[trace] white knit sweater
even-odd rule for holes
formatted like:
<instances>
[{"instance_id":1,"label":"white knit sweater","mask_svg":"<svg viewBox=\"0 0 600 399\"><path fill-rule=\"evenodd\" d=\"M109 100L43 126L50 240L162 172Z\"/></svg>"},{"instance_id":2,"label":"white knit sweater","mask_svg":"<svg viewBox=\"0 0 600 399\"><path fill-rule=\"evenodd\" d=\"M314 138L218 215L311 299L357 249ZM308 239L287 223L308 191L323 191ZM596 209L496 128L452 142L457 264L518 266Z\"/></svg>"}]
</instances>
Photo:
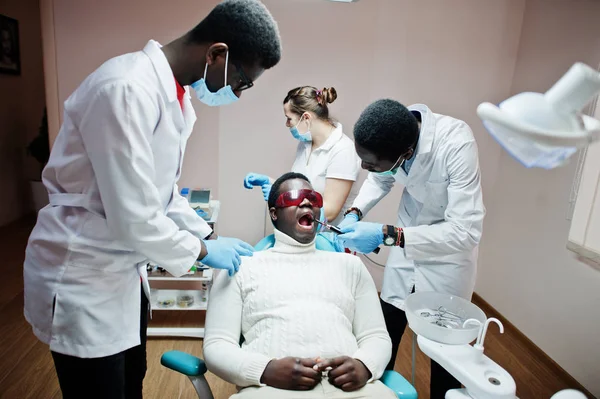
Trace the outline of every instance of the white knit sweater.
<instances>
[{"instance_id":1,"label":"white knit sweater","mask_svg":"<svg viewBox=\"0 0 600 399\"><path fill-rule=\"evenodd\" d=\"M317 251L314 244L301 244L281 232L275 231L276 243L272 249L255 253L253 257L243 259L239 272L232 279L225 273L219 273L213 284L207 313L204 346L204 357L209 370L223 379L240 387L261 385L260 379L266 366L271 359L287 357L328 358L345 355L361 360L372 373L372 380L379 379L391 357L391 342L387 332L375 285L368 271L358 257L347 254ZM239 343L241 334L245 340L241 347Z\"/></svg>"}]
</instances>

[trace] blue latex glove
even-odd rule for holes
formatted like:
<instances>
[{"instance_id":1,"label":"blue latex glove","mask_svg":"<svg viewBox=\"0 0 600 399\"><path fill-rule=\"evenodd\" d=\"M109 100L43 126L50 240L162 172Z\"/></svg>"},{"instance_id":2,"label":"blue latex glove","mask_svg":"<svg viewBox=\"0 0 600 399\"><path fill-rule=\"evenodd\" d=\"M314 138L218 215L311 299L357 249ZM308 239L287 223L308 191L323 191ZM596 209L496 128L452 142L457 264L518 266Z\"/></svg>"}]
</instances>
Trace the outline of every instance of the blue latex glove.
<instances>
[{"instance_id":1,"label":"blue latex glove","mask_svg":"<svg viewBox=\"0 0 600 399\"><path fill-rule=\"evenodd\" d=\"M337 227L341 229L343 229L352 225L358 222L359 220L359 216L354 213L349 213L349 214L345 216L343 220L339 223Z\"/></svg>"},{"instance_id":2,"label":"blue latex glove","mask_svg":"<svg viewBox=\"0 0 600 399\"><path fill-rule=\"evenodd\" d=\"M265 175L254 173L249 173L244 180L244 187L251 190L255 186L261 186L261 187L265 201L269 200L268 199L271 187L270 178Z\"/></svg>"},{"instance_id":3,"label":"blue latex glove","mask_svg":"<svg viewBox=\"0 0 600 399\"><path fill-rule=\"evenodd\" d=\"M366 254L374 251L377 247L383 243L383 225L378 223L361 222L357 222L349 226L341 228L343 234L339 235L338 238L345 247L358 252Z\"/></svg>"},{"instance_id":4,"label":"blue latex glove","mask_svg":"<svg viewBox=\"0 0 600 399\"><path fill-rule=\"evenodd\" d=\"M248 189L252 189L255 186L262 186L266 184L270 184L270 179L268 176L260 174L254 173L251 173L247 174L244 180L244 187Z\"/></svg>"},{"instance_id":5,"label":"blue latex glove","mask_svg":"<svg viewBox=\"0 0 600 399\"><path fill-rule=\"evenodd\" d=\"M267 184L262 185L261 190L262 188L263 196L265 201L269 201L268 200L270 194L271 188L272 185L269 183Z\"/></svg>"},{"instance_id":6,"label":"blue latex glove","mask_svg":"<svg viewBox=\"0 0 600 399\"><path fill-rule=\"evenodd\" d=\"M254 248L250 245L238 239L234 238L218 237L218 240L203 240L207 250L207 255L200 261L203 263L214 268L228 270L229 275L233 276L239 269L241 262L240 256L253 256Z\"/></svg>"}]
</instances>

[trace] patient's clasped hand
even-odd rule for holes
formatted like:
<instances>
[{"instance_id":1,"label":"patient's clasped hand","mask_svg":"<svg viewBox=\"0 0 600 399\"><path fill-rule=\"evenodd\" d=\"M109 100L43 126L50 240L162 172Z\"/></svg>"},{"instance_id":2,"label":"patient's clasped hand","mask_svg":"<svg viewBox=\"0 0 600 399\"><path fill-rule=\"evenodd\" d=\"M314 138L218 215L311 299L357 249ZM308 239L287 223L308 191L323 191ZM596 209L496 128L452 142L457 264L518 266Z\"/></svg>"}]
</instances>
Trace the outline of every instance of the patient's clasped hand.
<instances>
[{"instance_id":1,"label":"patient's clasped hand","mask_svg":"<svg viewBox=\"0 0 600 399\"><path fill-rule=\"evenodd\" d=\"M252 258L243 258L239 272L233 278L222 272L215 279L208 308L204 346L204 357L210 371L241 389L233 399L272 398L364 398L393 399L396 395L379 381L391 356L391 342L387 332L375 285L369 273L358 257L342 253L319 251L315 248L316 227L312 220L319 218L323 201L304 176L291 173L283 176L273 184L268 201L276 239L274 247L254 254Z\"/></svg>"},{"instance_id":2,"label":"patient's clasped hand","mask_svg":"<svg viewBox=\"0 0 600 399\"><path fill-rule=\"evenodd\" d=\"M317 359L287 357L270 361L262 375L261 382L272 387L288 390L309 390L314 388L323 378L327 378L330 384L343 390L351 392L361 388L366 385L372 374L361 361L347 356L342 356L331 359Z\"/></svg>"}]
</instances>

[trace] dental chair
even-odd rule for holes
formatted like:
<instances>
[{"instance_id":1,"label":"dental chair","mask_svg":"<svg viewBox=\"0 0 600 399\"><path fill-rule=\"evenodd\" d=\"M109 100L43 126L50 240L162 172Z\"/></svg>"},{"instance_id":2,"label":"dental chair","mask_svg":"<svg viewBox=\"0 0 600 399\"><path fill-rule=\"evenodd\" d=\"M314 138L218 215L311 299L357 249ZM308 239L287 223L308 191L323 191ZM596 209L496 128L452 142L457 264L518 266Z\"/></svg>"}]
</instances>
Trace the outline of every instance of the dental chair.
<instances>
[{"instance_id":1,"label":"dental chair","mask_svg":"<svg viewBox=\"0 0 600 399\"><path fill-rule=\"evenodd\" d=\"M207 370L205 363L202 359L184 352L173 350L164 353L161 358L161 364L170 369L185 375L190 379L198 395L198 399L214 399L211 389L205 377ZM399 399L417 399L417 393L414 387L401 375L394 371L385 371L381 379L382 383L392 390ZM316 238L316 249L335 252L335 247L325 234L318 234ZM274 235L270 235L262 239L259 243L255 245L255 250L258 251L269 249L274 245L275 241Z\"/></svg>"}]
</instances>

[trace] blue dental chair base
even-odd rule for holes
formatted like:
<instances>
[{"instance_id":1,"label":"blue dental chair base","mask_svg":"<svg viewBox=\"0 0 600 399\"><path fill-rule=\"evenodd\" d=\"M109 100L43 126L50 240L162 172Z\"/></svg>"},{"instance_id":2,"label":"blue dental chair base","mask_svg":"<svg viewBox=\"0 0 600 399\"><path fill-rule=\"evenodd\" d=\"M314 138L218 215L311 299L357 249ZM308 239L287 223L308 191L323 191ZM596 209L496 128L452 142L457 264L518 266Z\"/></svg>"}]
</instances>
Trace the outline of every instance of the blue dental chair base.
<instances>
[{"instance_id":1,"label":"blue dental chair base","mask_svg":"<svg viewBox=\"0 0 600 399\"><path fill-rule=\"evenodd\" d=\"M181 351L173 350L163 354L161 358L161 364L164 366L187 376L192 382L200 399L214 399L204 375L208 371L204 361L197 357ZM401 375L394 371L386 371L381 378L382 383L392 390L399 399L417 399L417 393L413 386Z\"/></svg>"},{"instance_id":2,"label":"blue dental chair base","mask_svg":"<svg viewBox=\"0 0 600 399\"><path fill-rule=\"evenodd\" d=\"M207 371L207 367L202 359L184 352L173 350L163 354L161 358L161 364L166 367L185 375L190 379L198 395L199 399L214 399L213 395L207 382L204 375ZM414 387L401 375L394 371L385 371L381 379L382 383L394 392L398 399L417 399L417 393ZM318 234L316 238L316 249L335 252L335 247L327 237L327 234ZM271 235L262 239L255 247L256 251L266 250L272 247L275 242L275 236Z\"/></svg>"}]
</instances>

